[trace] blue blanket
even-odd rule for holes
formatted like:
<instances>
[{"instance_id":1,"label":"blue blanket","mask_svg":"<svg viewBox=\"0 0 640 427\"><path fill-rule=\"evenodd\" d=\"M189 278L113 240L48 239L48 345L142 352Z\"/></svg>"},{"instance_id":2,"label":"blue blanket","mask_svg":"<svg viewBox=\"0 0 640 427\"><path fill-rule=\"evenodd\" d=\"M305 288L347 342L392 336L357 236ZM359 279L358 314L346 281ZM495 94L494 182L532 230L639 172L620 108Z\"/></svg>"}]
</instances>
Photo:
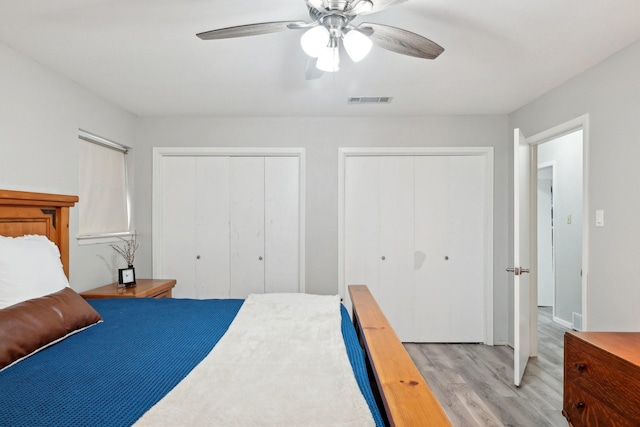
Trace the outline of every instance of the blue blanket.
<instances>
[{"instance_id":1,"label":"blue blanket","mask_svg":"<svg viewBox=\"0 0 640 427\"><path fill-rule=\"evenodd\" d=\"M226 331L242 304L243 300L135 299L106 299L89 301L102 316L105 321L72 336L24 360L0 373L0 426L130 426L176 385L206 356ZM342 330L350 360L359 385L371 409L377 425L382 426L383 422L370 388L363 354L346 310L342 307Z\"/></svg>"}]
</instances>

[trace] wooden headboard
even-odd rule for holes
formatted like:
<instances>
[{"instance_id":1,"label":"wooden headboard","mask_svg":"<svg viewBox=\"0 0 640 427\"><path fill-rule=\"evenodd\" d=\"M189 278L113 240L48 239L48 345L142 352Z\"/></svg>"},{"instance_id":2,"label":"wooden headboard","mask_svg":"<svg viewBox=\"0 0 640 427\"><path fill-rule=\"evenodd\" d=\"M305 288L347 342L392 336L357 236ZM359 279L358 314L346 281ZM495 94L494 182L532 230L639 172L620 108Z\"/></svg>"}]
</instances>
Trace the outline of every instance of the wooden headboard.
<instances>
[{"instance_id":1,"label":"wooden headboard","mask_svg":"<svg viewBox=\"0 0 640 427\"><path fill-rule=\"evenodd\" d=\"M0 235L14 237L31 234L45 235L59 247L65 274L69 277L69 210L78 200L77 196L4 190L0 190Z\"/></svg>"}]
</instances>

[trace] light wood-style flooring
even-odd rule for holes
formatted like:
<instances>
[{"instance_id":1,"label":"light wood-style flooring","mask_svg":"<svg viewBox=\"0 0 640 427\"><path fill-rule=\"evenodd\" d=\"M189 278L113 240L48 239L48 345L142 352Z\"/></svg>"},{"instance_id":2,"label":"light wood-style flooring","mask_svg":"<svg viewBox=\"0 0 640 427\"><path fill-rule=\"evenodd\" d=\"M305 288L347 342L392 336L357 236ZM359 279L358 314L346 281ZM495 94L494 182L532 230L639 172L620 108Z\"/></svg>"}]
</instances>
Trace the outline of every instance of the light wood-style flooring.
<instances>
[{"instance_id":1,"label":"light wood-style flooring","mask_svg":"<svg viewBox=\"0 0 640 427\"><path fill-rule=\"evenodd\" d=\"M538 325L539 341L539 357L530 359L520 388L513 385L513 348L506 346L489 346L478 344L405 344L409 353L443 407L454 427L481 426L515 426L520 427L567 426L567 422L561 414L563 384L563 335L567 329L551 321L551 308L540 308Z\"/></svg>"}]
</instances>

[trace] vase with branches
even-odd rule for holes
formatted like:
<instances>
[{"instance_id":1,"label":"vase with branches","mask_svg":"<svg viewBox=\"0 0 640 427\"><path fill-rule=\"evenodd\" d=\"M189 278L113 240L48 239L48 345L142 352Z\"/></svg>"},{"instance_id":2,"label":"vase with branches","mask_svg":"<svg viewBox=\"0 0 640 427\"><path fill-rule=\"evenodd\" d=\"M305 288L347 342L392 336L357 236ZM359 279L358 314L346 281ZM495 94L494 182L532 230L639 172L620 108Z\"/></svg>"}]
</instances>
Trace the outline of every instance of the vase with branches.
<instances>
[{"instance_id":1,"label":"vase with branches","mask_svg":"<svg viewBox=\"0 0 640 427\"><path fill-rule=\"evenodd\" d=\"M136 238L136 236L134 233L130 239L125 239L120 237L118 238L124 242L123 246L111 245L111 246L126 262L128 267L133 267L134 263L135 253L139 245Z\"/></svg>"}]
</instances>

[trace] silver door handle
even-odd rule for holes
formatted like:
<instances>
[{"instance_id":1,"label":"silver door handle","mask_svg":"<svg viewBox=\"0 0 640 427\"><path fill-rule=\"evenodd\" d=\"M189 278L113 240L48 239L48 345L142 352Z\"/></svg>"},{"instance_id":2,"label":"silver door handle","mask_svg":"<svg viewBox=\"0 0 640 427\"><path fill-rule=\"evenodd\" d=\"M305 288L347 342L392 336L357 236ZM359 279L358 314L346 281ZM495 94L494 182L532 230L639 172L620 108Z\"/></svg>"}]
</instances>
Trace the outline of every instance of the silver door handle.
<instances>
[{"instance_id":1,"label":"silver door handle","mask_svg":"<svg viewBox=\"0 0 640 427\"><path fill-rule=\"evenodd\" d=\"M506 268L506 271L509 272L515 272L513 273L517 276L525 273L529 273L530 271L529 269L517 267L513 267L515 268Z\"/></svg>"}]
</instances>

